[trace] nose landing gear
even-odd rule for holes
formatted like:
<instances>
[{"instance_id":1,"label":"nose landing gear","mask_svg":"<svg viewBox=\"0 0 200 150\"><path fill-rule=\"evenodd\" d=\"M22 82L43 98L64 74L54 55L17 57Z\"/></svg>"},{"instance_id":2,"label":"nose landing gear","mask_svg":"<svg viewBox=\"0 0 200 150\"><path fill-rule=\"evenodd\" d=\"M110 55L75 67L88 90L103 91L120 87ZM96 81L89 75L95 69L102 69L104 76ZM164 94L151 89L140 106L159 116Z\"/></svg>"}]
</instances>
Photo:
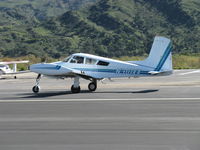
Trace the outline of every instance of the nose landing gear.
<instances>
[{"instance_id":1,"label":"nose landing gear","mask_svg":"<svg viewBox=\"0 0 200 150\"><path fill-rule=\"evenodd\" d=\"M40 91L40 87L38 86L34 86L32 89L32 90L34 93L38 93Z\"/></svg>"},{"instance_id":2,"label":"nose landing gear","mask_svg":"<svg viewBox=\"0 0 200 150\"><path fill-rule=\"evenodd\" d=\"M40 90L39 82L41 78L41 74L38 74L37 78L36 79L36 83L34 87L33 86L32 90L34 93L38 93Z\"/></svg>"}]
</instances>

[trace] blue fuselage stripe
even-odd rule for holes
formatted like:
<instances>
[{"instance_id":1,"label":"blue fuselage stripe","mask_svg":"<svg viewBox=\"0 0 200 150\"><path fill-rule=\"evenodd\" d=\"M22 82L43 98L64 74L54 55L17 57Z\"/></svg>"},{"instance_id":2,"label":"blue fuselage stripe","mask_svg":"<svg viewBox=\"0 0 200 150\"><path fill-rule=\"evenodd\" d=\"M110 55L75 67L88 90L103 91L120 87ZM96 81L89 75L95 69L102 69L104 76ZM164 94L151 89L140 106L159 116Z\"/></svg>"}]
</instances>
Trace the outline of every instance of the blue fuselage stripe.
<instances>
[{"instance_id":1,"label":"blue fuselage stripe","mask_svg":"<svg viewBox=\"0 0 200 150\"><path fill-rule=\"evenodd\" d=\"M61 68L59 67L38 67L34 69L41 69L54 70L59 70Z\"/></svg>"},{"instance_id":2,"label":"blue fuselage stripe","mask_svg":"<svg viewBox=\"0 0 200 150\"><path fill-rule=\"evenodd\" d=\"M85 68L72 68L75 69L82 71L98 72L105 73L111 73L120 74L129 75L127 74L131 75L132 74L133 75L138 74L137 72L142 75L149 75L149 72L148 74L149 71L143 71L129 70L118 70L118 71L115 69L99 69Z\"/></svg>"},{"instance_id":3,"label":"blue fuselage stripe","mask_svg":"<svg viewBox=\"0 0 200 150\"><path fill-rule=\"evenodd\" d=\"M112 73L116 73L116 70L114 69L99 69L85 68L72 68L75 69L83 71L87 71L96 72L101 72Z\"/></svg>"}]
</instances>

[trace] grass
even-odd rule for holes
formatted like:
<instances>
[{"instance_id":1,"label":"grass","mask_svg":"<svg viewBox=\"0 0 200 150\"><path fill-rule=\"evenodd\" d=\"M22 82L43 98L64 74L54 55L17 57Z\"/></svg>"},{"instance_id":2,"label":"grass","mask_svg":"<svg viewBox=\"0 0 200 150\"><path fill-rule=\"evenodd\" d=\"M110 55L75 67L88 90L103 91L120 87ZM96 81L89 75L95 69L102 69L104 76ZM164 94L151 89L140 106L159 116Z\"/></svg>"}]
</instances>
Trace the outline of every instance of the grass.
<instances>
[{"instance_id":1,"label":"grass","mask_svg":"<svg viewBox=\"0 0 200 150\"><path fill-rule=\"evenodd\" d=\"M196 55L187 56L189 55L177 55L177 54L173 56L173 65L175 69L200 69L200 56L198 55L194 56Z\"/></svg>"},{"instance_id":2,"label":"grass","mask_svg":"<svg viewBox=\"0 0 200 150\"><path fill-rule=\"evenodd\" d=\"M200 54L190 55L181 55L175 54L172 59L173 61L173 68L176 69L200 69ZM116 59L124 61L134 61L143 60L147 57L143 56L135 56L131 57L127 56L123 56L118 58L113 58Z\"/></svg>"},{"instance_id":3,"label":"grass","mask_svg":"<svg viewBox=\"0 0 200 150\"><path fill-rule=\"evenodd\" d=\"M47 36L51 34L51 31L48 30L42 27L37 27L39 28L34 28L34 32L35 32L39 35L43 36Z\"/></svg>"}]
</instances>

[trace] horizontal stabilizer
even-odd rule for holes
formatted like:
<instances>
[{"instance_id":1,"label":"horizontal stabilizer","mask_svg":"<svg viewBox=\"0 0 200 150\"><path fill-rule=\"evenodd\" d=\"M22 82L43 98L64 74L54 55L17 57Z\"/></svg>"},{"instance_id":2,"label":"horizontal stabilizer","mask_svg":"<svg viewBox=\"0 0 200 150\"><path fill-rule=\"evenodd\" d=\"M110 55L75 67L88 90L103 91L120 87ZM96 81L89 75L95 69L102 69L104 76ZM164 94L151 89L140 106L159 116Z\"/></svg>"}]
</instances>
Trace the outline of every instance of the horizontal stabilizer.
<instances>
[{"instance_id":1,"label":"horizontal stabilizer","mask_svg":"<svg viewBox=\"0 0 200 150\"><path fill-rule=\"evenodd\" d=\"M169 75L173 73L173 71L171 70L167 71L160 71L162 72L156 71L149 71L148 73L152 75Z\"/></svg>"}]
</instances>

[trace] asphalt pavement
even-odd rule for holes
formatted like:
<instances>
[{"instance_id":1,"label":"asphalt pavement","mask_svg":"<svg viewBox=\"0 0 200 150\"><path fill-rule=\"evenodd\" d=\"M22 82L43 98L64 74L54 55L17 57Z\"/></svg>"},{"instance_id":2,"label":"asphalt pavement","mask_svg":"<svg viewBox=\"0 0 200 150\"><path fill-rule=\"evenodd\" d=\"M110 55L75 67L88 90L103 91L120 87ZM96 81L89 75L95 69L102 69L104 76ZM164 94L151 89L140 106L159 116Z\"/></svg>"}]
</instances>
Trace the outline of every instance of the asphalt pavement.
<instances>
[{"instance_id":1,"label":"asphalt pavement","mask_svg":"<svg viewBox=\"0 0 200 150\"><path fill-rule=\"evenodd\" d=\"M65 80L60 80L44 78L40 82L41 92L37 95L32 93L31 89L34 85L36 74L19 75L17 80L10 78L0 80L0 150L83 150L199 150L200 146L200 70L177 70L172 76L153 78L132 78L114 79L114 81L104 80L103 83L99 82L97 91L92 93L87 90L88 81L81 80L81 93L77 94L71 94L70 89L73 80L69 79Z\"/></svg>"}]
</instances>

